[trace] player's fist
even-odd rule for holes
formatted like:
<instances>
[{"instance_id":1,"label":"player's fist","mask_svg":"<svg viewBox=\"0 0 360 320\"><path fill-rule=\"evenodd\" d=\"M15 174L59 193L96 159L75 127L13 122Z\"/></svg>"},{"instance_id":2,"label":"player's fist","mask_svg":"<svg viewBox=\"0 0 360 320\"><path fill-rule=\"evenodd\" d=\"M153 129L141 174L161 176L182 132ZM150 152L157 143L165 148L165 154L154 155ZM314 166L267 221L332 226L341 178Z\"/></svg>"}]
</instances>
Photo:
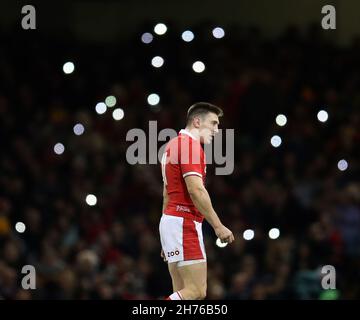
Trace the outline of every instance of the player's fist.
<instances>
[{"instance_id":1,"label":"player's fist","mask_svg":"<svg viewBox=\"0 0 360 320\"><path fill-rule=\"evenodd\" d=\"M214 229L215 233L217 236L221 241L222 242L230 243L234 241L234 237L233 234L230 229L229 229L223 225L220 225Z\"/></svg>"}]
</instances>

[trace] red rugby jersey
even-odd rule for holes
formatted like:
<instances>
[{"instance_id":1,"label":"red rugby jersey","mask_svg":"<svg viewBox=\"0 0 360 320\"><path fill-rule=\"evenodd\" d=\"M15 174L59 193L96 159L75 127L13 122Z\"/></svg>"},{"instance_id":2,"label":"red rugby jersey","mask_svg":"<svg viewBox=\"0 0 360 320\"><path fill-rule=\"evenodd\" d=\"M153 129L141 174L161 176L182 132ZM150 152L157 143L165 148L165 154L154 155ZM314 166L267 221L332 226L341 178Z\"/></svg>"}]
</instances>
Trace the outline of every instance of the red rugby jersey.
<instances>
[{"instance_id":1,"label":"red rugby jersey","mask_svg":"<svg viewBox=\"0 0 360 320\"><path fill-rule=\"evenodd\" d=\"M161 161L163 180L168 194L169 200L163 214L189 218L199 222L203 221L204 217L195 207L188 192L184 178L190 175L195 175L201 177L205 185L206 167L206 160L204 151L199 141L187 130L181 130L178 136L170 140L166 147Z\"/></svg>"}]
</instances>

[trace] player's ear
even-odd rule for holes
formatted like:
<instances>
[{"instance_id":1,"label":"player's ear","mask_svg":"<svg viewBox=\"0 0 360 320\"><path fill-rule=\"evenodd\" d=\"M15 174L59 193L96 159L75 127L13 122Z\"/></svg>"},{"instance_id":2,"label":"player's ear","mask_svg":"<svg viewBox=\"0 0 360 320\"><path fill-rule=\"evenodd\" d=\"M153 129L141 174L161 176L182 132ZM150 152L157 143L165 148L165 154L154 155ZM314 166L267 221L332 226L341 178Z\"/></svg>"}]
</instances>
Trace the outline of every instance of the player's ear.
<instances>
[{"instance_id":1,"label":"player's ear","mask_svg":"<svg viewBox=\"0 0 360 320\"><path fill-rule=\"evenodd\" d=\"M193 122L193 126L196 128L200 128L200 124L201 120L200 117L194 117Z\"/></svg>"}]
</instances>

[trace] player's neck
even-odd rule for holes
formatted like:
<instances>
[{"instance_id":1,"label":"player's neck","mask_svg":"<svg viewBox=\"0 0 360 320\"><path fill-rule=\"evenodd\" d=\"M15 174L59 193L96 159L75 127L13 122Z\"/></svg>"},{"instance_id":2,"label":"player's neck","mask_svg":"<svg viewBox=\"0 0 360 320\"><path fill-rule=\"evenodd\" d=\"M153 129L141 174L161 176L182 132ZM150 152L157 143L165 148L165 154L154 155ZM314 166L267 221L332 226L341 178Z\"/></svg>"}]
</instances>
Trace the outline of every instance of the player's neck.
<instances>
[{"instance_id":1,"label":"player's neck","mask_svg":"<svg viewBox=\"0 0 360 320\"><path fill-rule=\"evenodd\" d=\"M188 132L197 140L199 140L199 130L193 127L188 127L188 126L184 129Z\"/></svg>"}]
</instances>

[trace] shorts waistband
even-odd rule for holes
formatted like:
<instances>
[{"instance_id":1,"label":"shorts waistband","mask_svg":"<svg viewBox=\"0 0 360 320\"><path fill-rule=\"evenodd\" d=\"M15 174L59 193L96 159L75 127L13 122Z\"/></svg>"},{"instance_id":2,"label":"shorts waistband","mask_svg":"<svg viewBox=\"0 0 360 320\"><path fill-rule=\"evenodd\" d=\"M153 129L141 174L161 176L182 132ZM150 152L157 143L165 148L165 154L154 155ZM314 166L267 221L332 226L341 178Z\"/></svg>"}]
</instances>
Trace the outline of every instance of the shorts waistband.
<instances>
[{"instance_id":1,"label":"shorts waistband","mask_svg":"<svg viewBox=\"0 0 360 320\"><path fill-rule=\"evenodd\" d=\"M186 219L192 220L197 222L202 223L204 219L205 218L199 217L198 217L194 215L185 216L182 214L173 213L163 212L164 215L166 215L180 217Z\"/></svg>"}]
</instances>

